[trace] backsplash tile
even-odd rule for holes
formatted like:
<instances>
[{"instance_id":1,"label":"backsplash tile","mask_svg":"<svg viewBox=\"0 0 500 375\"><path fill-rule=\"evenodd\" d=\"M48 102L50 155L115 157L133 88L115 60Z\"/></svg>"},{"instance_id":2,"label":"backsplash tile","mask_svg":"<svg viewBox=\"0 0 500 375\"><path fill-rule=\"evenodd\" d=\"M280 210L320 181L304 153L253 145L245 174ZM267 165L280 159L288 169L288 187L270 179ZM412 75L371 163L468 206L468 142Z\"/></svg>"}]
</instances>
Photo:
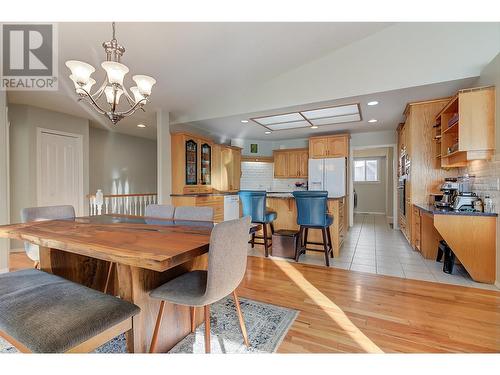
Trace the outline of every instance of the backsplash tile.
<instances>
[{"instance_id":1,"label":"backsplash tile","mask_svg":"<svg viewBox=\"0 0 500 375\"><path fill-rule=\"evenodd\" d=\"M468 166L460 169L460 175L467 174L475 177L473 184L472 189L482 200L487 194L492 198L494 206L494 212L499 212L500 206L500 195L498 189L498 180L500 177L500 165L499 154L495 158L490 161L481 160L477 160L469 162Z\"/></svg>"},{"instance_id":2,"label":"backsplash tile","mask_svg":"<svg viewBox=\"0 0 500 375\"><path fill-rule=\"evenodd\" d=\"M240 188L243 190L255 190L278 191L288 191L301 190L295 186L295 182L307 183L307 179L274 179L273 174L273 163L255 162L242 162L241 165L242 176L241 174Z\"/></svg>"}]
</instances>

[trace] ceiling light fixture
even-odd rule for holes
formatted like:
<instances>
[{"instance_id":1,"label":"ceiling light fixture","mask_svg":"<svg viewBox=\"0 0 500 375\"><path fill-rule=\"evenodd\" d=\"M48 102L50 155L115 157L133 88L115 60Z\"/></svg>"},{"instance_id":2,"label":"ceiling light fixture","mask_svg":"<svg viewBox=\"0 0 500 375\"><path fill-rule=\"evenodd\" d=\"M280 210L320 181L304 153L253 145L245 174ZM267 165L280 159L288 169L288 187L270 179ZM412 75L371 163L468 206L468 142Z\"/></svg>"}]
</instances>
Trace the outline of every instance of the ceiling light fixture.
<instances>
[{"instance_id":1,"label":"ceiling light fixture","mask_svg":"<svg viewBox=\"0 0 500 375\"><path fill-rule=\"evenodd\" d=\"M71 70L70 78L74 84L76 93L79 95L78 101L85 99L92 105L97 112L108 117L112 123L116 125L120 120L135 113L139 109L144 110L143 107L149 100L152 87L156 82L154 78L144 75L135 75L131 78L135 81L136 86L129 88L134 98L128 93L123 83L125 75L129 72L129 68L120 62L121 58L125 52L125 48L117 42L115 35L115 24L113 21L112 26L112 41L104 42L102 45L106 53L106 60L100 65L106 72L106 77L97 91L93 94L90 93L91 88L97 82L90 76L95 72L95 68L89 64L80 61L72 60L66 62L66 66ZM129 108L122 111L118 111L118 106L120 98L123 94L127 101ZM97 102L104 95L109 106L109 110L105 110Z\"/></svg>"},{"instance_id":2,"label":"ceiling light fixture","mask_svg":"<svg viewBox=\"0 0 500 375\"><path fill-rule=\"evenodd\" d=\"M272 133L271 131L266 131L265 134L268 135Z\"/></svg>"},{"instance_id":3,"label":"ceiling light fixture","mask_svg":"<svg viewBox=\"0 0 500 375\"><path fill-rule=\"evenodd\" d=\"M311 126L311 129L318 129L319 127L315 125Z\"/></svg>"},{"instance_id":4,"label":"ceiling light fixture","mask_svg":"<svg viewBox=\"0 0 500 375\"><path fill-rule=\"evenodd\" d=\"M250 121L248 120L241 120L241 123L247 123Z\"/></svg>"},{"instance_id":5,"label":"ceiling light fixture","mask_svg":"<svg viewBox=\"0 0 500 375\"><path fill-rule=\"evenodd\" d=\"M146 125L144 124L138 124L137 127L142 128L146 128Z\"/></svg>"},{"instance_id":6,"label":"ceiling light fixture","mask_svg":"<svg viewBox=\"0 0 500 375\"><path fill-rule=\"evenodd\" d=\"M379 120L375 119L371 119L367 121L370 123L375 123Z\"/></svg>"},{"instance_id":7,"label":"ceiling light fixture","mask_svg":"<svg viewBox=\"0 0 500 375\"><path fill-rule=\"evenodd\" d=\"M371 101L366 104L369 106L374 106L378 104L380 102L376 101Z\"/></svg>"}]
</instances>

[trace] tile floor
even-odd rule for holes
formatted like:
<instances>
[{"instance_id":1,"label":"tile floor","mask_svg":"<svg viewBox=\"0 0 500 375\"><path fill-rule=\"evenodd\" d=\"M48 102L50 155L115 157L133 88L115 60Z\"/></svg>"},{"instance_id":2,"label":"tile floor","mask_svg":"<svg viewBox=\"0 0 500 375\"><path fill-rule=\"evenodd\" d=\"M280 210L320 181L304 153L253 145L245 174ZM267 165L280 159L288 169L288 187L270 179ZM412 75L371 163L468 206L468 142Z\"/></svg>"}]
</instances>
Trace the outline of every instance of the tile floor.
<instances>
[{"instance_id":1,"label":"tile floor","mask_svg":"<svg viewBox=\"0 0 500 375\"><path fill-rule=\"evenodd\" d=\"M399 230L393 230L386 222L384 216L378 215L356 214L354 220L354 226L349 230L339 257L330 260L330 267L346 269L363 272L406 278L482 288L484 289L499 290L493 285L478 283L472 280L463 267L455 266L453 274L442 273L442 264L432 260L424 259L421 254L413 250ZM324 257L323 253L311 251L300 257L300 262L309 264L324 265ZM249 251L249 255L256 256L264 256L263 246L257 246Z\"/></svg>"}]
</instances>

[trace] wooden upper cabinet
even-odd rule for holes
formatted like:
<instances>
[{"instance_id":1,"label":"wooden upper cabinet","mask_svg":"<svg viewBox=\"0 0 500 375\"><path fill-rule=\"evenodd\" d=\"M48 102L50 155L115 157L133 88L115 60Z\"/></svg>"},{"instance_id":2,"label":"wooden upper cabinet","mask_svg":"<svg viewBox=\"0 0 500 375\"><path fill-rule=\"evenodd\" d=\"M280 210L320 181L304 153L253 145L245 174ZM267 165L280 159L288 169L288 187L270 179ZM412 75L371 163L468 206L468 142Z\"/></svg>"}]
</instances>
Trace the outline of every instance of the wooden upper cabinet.
<instances>
[{"instance_id":1,"label":"wooden upper cabinet","mask_svg":"<svg viewBox=\"0 0 500 375\"><path fill-rule=\"evenodd\" d=\"M276 150L273 152L274 156L274 178L307 178L308 168L308 149L289 149L287 150Z\"/></svg>"},{"instance_id":2,"label":"wooden upper cabinet","mask_svg":"<svg viewBox=\"0 0 500 375\"><path fill-rule=\"evenodd\" d=\"M241 149L236 147L221 145L214 145L214 169L213 186L216 190L223 191L237 191L240 189L241 167Z\"/></svg>"},{"instance_id":3,"label":"wooden upper cabinet","mask_svg":"<svg viewBox=\"0 0 500 375\"><path fill-rule=\"evenodd\" d=\"M288 178L289 174L288 169L288 165L289 159L288 152L280 151L275 151L274 154L274 177L279 178Z\"/></svg>"},{"instance_id":4,"label":"wooden upper cabinet","mask_svg":"<svg viewBox=\"0 0 500 375\"><path fill-rule=\"evenodd\" d=\"M344 157L348 158L349 148L349 135L345 134L340 135L311 137L309 140L309 157L319 159L323 158Z\"/></svg>"}]
</instances>

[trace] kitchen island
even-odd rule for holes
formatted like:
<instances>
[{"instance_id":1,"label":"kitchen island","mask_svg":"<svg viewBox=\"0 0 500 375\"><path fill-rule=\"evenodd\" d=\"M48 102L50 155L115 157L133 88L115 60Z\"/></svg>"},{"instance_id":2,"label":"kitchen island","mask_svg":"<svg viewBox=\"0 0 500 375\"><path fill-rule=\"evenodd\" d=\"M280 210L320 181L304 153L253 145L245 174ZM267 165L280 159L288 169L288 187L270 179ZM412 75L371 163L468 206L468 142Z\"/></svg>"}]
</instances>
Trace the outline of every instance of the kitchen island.
<instances>
[{"instance_id":1,"label":"kitchen island","mask_svg":"<svg viewBox=\"0 0 500 375\"><path fill-rule=\"evenodd\" d=\"M298 231L299 227L297 224L297 210L295 200L292 193L282 193L272 192L267 194L267 206L272 210L277 212L277 218L274 222L275 230L285 229ZM328 211L333 217L333 223L330 229L331 236L333 244L333 251L334 257L338 257L348 228L347 201L346 197L328 198ZM308 239L308 241L315 242L322 242L321 230L310 229ZM308 248L317 248L322 250L323 248L316 245L308 245Z\"/></svg>"}]
</instances>

